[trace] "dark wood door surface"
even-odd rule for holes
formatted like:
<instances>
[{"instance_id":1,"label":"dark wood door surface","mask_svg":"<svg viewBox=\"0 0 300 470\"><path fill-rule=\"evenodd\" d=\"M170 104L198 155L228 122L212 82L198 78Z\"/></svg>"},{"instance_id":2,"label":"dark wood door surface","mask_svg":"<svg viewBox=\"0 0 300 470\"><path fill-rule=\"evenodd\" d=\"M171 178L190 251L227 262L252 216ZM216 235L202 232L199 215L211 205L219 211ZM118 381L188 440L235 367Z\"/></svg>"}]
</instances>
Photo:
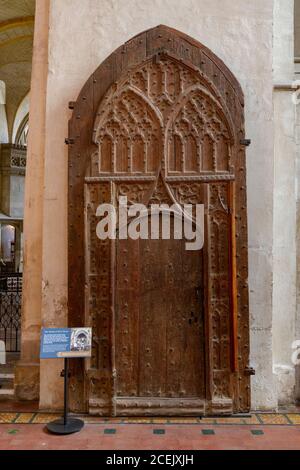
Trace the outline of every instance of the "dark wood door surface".
<instances>
[{"instance_id":1,"label":"dark wood door surface","mask_svg":"<svg viewBox=\"0 0 300 470\"><path fill-rule=\"evenodd\" d=\"M130 407L135 414L189 414L202 412L205 395L205 383L204 336L203 323L204 319L203 284L203 251L186 251L185 240L175 240L173 235L170 240L121 240L117 242L116 304L116 373L117 414L127 414Z\"/></svg>"}]
</instances>

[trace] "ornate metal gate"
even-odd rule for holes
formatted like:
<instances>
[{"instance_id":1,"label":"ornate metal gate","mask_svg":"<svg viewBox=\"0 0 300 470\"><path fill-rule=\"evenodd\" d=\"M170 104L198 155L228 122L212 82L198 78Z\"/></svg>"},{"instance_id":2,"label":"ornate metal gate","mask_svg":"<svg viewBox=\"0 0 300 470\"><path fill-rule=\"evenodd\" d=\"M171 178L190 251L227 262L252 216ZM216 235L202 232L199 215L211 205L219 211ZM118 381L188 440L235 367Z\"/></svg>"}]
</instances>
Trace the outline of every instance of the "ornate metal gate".
<instances>
[{"instance_id":1,"label":"ornate metal gate","mask_svg":"<svg viewBox=\"0 0 300 470\"><path fill-rule=\"evenodd\" d=\"M7 352L20 352L21 317L22 278L22 274L12 274L8 277L0 278L0 340L5 342Z\"/></svg>"}]
</instances>

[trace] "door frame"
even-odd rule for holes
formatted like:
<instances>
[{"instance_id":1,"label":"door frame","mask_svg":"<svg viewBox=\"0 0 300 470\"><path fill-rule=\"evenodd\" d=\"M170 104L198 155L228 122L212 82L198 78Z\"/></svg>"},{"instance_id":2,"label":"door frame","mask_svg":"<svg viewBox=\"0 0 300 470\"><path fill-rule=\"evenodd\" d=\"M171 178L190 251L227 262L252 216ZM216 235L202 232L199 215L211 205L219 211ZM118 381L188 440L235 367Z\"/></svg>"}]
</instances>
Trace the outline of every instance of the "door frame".
<instances>
[{"instance_id":1,"label":"door frame","mask_svg":"<svg viewBox=\"0 0 300 470\"><path fill-rule=\"evenodd\" d=\"M202 323L201 332L202 341L199 345L200 353L203 359L201 366L203 370L201 374L203 378L203 396L187 397L163 397L155 396L149 397L141 395L133 397L117 395L117 374L118 370L116 358L116 351L120 346L117 341L116 336L117 325L116 316L116 301L115 294L117 282L117 267L116 263L119 239L111 241L112 261L112 282L113 290L112 299L113 303L112 308L112 369L116 371L113 384L114 390L113 396L114 404L113 414L120 417L125 416L163 416L196 416L205 415L206 409L207 395L208 371L206 365L208 360L207 355L208 347L206 346L207 340L204 330L206 324L208 320L208 315L203 302L199 314L201 317L200 322ZM204 279L206 271L205 266L205 248L203 248L201 267L203 282L203 293L205 290ZM142 216L148 218L152 216L148 206L148 211ZM171 212L169 217L174 219L177 215ZM188 241L184 239L177 241L184 244ZM185 216L183 213L183 217L180 219L183 223ZM164 243L163 238L159 242ZM161 216L161 211L157 213Z\"/></svg>"},{"instance_id":2,"label":"door frame","mask_svg":"<svg viewBox=\"0 0 300 470\"><path fill-rule=\"evenodd\" d=\"M97 111L102 100L110 87L133 67L161 53L165 53L176 58L198 72L212 89L217 90L233 126L236 136L236 155L234 171L235 179L227 182L230 188L231 240L231 349L232 365L231 376L233 399L231 403L221 399L214 401L213 397L209 395L205 414L230 414L234 412L248 412L250 408L249 343L248 259L247 220L246 162L243 92L238 82L226 65L208 49L197 41L178 31L161 25L138 35L118 49L104 61L86 83L75 103L69 103L73 112L69 125L69 179L68 202L68 311L70 327L84 326L86 319L85 309L87 300L86 280L85 276L87 240L85 234L86 209L85 202L86 187L91 156L98 150L93 139ZM101 387L103 383L107 390L112 390L111 378L102 376L85 365L84 361L73 361L70 392L71 410L79 412L89 411L87 397L89 393L89 387ZM212 351L210 322L206 321L206 338L210 345L206 367L209 367ZM103 406L102 414L113 415L113 404ZM107 198L107 183L103 181L103 199ZM207 389L212 391L214 385L210 376ZM112 369L112 378L116 372Z\"/></svg>"}]
</instances>

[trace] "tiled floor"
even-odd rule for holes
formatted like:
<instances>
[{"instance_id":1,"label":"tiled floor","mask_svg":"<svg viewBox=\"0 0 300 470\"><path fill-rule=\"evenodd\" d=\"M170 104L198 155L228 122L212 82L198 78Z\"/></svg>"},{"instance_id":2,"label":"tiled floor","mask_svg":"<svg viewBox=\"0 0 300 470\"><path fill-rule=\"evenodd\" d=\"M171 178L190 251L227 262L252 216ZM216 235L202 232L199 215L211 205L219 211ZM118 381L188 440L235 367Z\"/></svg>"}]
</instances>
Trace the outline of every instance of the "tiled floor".
<instances>
[{"instance_id":1,"label":"tiled floor","mask_svg":"<svg viewBox=\"0 0 300 470\"><path fill-rule=\"evenodd\" d=\"M223 425L239 426L248 425L262 426L263 425L300 426L300 413L256 413L251 415L238 417L202 418L113 418L104 418L89 416L80 417L88 424L123 424L178 425L214 425L218 426ZM32 412L18 412L14 410L13 412L5 411L0 411L0 424L46 424L51 421L60 417L60 415L57 415L31 411Z\"/></svg>"},{"instance_id":2,"label":"tiled floor","mask_svg":"<svg viewBox=\"0 0 300 470\"><path fill-rule=\"evenodd\" d=\"M50 435L45 429L45 424L53 420L57 416L40 413L8 413L0 413L0 450L26 450L30 449L35 450L47 449L68 450L195 450L199 449L240 450L300 450L300 414L289 413L281 414L254 414L250 417L202 419L193 418L149 419L107 419L92 417L84 417L85 427L80 433L63 437Z\"/></svg>"},{"instance_id":3,"label":"tiled floor","mask_svg":"<svg viewBox=\"0 0 300 470\"><path fill-rule=\"evenodd\" d=\"M64 437L51 435L46 432L44 425L4 424L0 426L0 450L7 450L151 450L208 450L212 449L225 450L272 450L276 449L285 450L300 450L300 426L286 425L260 426L250 425L222 425L180 424L159 425L147 424L120 424L108 423L106 424L87 424L81 433Z\"/></svg>"}]
</instances>

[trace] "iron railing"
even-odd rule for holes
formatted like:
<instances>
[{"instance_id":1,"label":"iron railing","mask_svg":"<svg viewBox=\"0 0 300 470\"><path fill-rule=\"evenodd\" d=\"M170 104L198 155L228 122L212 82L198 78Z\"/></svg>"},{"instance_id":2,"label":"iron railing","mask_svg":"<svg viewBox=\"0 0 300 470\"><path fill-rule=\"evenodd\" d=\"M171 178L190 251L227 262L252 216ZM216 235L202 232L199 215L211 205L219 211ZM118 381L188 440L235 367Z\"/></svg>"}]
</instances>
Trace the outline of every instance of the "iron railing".
<instances>
[{"instance_id":1,"label":"iron railing","mask_svg":"<svg viewBox=\"0 0 300 470\"><path fill-rule=\"evenodd\" d=\"M0 340L5 341L6 351L9 352L20 352L21 319L22 282L22 274L13 273L15 274L10 274L4 277L0 277Z\"/></svg>"}]
</instances>

